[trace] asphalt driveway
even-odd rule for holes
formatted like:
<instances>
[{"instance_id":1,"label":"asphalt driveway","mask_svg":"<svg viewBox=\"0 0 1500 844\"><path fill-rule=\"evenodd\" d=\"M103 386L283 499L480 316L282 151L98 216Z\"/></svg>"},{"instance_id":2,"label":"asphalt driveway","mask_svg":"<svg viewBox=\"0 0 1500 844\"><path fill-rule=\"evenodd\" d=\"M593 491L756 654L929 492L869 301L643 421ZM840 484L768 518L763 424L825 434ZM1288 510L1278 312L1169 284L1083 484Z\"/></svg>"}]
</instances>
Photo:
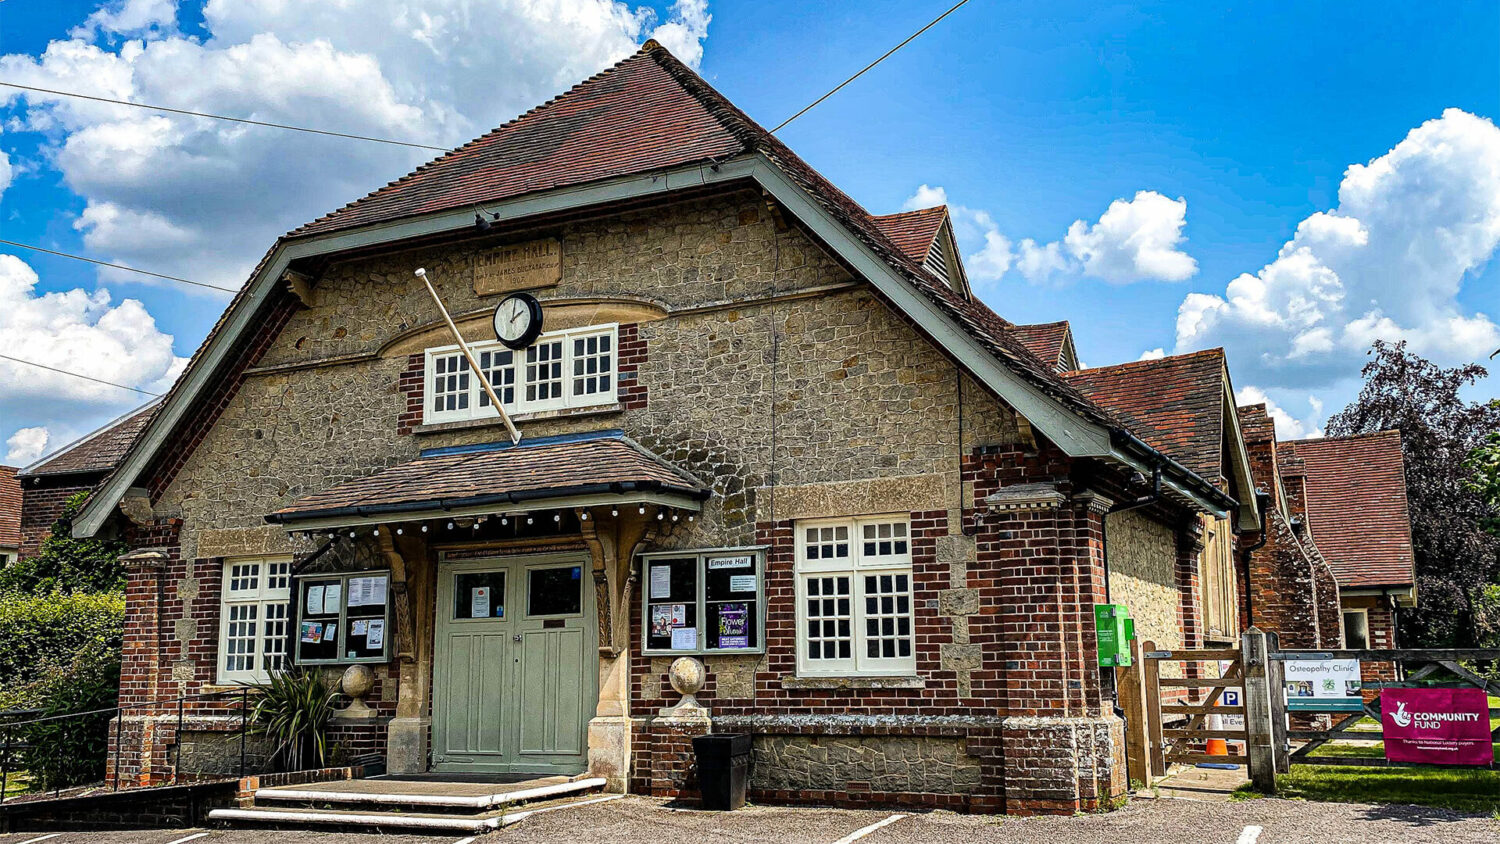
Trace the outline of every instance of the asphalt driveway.
<instances>
[{"instance_id":1,"label":"asphalt driveway","mask_svg":"<svg viewBox=\"0 0 1500 844\"><path fill-rule=\"evenodd\" d=\"M0 844L352 844L369 841L384 844L526 844L643 842L649 844L744 844L767 842L794 844L928 844L959 842L966 844L1118 844L1122 842L1197 842L1216 844L1330 844L1337 842L1486 842L1500 842L1500 820L1418 807L1318 803L1273 799L1218 803L1168 799L1138 800L1114 813L1069 817L1013 818L935 813L906 814L887 811L753 806L729 815L676 809L655 800L630 796L618 800L536 814L519 823L474 840L460 835L420 836L244 829L122 831L0 834Z\"/></svg>"}]
</instances>

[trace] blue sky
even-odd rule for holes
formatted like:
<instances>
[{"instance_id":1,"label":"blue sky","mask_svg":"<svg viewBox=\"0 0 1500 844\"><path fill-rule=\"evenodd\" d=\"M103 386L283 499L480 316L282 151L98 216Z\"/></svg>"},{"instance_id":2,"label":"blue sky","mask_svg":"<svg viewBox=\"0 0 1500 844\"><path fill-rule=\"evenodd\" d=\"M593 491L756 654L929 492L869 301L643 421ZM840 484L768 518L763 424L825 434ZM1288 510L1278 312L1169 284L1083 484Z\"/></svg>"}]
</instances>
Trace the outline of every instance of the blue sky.
<instances>
[{"instance_id":1,"label":"blue sky","mask_svg":"<svg viewBox=\"0 0 1500 844\"><path fill-rule=\"evenodd\" d=\"M786 143L876 214L901 210L917 194L947 197L982 297L1014 322L1071 319L1081 358L1091 366L1225 344L1237 389L1279 405L1284 435L1310 434L1354 395L1365 340L1401 336L1444 364L1485 358L1500 314L1500 272L1491 259L1500 235L1500 4L1450 3L1441 15L1408 3L1184 3L973 2L781 133ZM588 0L548 0L523 11L465 0L328 2L311 11L278 11L269 3L86 2L9 0L0 5L0 79L440 144L461 142L551 95L655 34L762 124L774 125L946 8L947 3L875 2L832 4L682 0L653 7ZM236 285L277 234L403 173L425 158L417 152L13 95L0 90L10 179L0 215L3 237L214 283ZM202 340L227 298L109 273L63 259L3 248L36 274L0 263L0 298L11 296L11 353L159 391ZM11 462L51 449L128 409L141 396L64 381L0 363L0 442L40 427L9 445ZM1022 271L1026 254L1051 260L1038 272ZM1476 395L1495 394L1493 377Z\"/></svg>"}]
</instances>

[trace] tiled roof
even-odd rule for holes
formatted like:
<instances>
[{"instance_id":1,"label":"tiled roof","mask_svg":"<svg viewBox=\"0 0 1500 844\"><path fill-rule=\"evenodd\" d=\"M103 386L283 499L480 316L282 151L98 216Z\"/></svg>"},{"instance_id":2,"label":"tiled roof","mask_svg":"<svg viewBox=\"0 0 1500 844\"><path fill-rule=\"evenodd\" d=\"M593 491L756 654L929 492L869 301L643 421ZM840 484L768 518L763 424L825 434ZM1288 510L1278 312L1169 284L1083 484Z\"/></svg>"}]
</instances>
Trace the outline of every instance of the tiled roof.
<instances>
[{"instance_id":1,"label":"tiled roof","mask_svg":"<svg viewBox=\"0 0 1500 844\"><path fill-rule=\"evenodd\" d=\"M706 495L705 487L631 441L613 433L579 440L574 438L528 440L517 446L485 446L466 449L442 450L305 497L267 517L273 522L291 522L350 514L373 515L424 509L448 509L511 501L539 500L573 495L649 491L673 492L700 499Z\"/></svg>"},{"instance_id":2,"label":"tiled roof","mask_svg":"<svg viewBox=\"0 0 1500 844\"><path fill-rule=\"evenodd\" d=\"M161 403L157 400L127 414L83 437L42 461L26 467L21 474L29 476L87 473L107 473L123 458L136 437L154 415Z\"/></svg>"},{"instance_id":3,"label":"tiled roof","mask_svg":"<svg viewBox=\"0 0 1500 844\"><path fill-rule=\"evenodd\" d=\"M705 103L690 93L649 50L642 50L551 100L364 197L293 231L292 236L317 234L504 199L537 191L733 156L746 150L745 140L730 133Z\"/></svg>"},{"instance_id":4,"label":"tiled roof","mask_svg":"<svg viewBox=\"0 0 1500 844\"><path fill-rule=\"evenodd\" d=\"M888 215L871 216L873 223L907 257L919 263L927 258L934 240L947 214L947 206L941 205L930 208Z\"/></svg>"},{"instance_id":5,"label":"tiled roof","mask_svg":"<svg viewBox=\"0 0 1500 844\"><path fill-rule=\"evenodd\" d=\"M1069 322L1065 320L1051 323L1012 326L1009 330L1010 335L1028 349L1038 358L1059 370L1063 369L1063 353L1070 329Z\"/></svg>"},{"instance_id":6,"label":"tiled roof","mask_svg":"<svg viewBox=\"0 0 1500 844\"><path fill-rule=\"evenodd\" d=\"M1226 474L1222 465L1225 361L1223 350L1218 348L1188 354L1068 372L1063 376L1089 398L1117 414L1137 436L1202 477L1212 479Z\"/></svg>"},{"instance_id":7,"label":"tiled roof","mask_svg":"<svg viewBox=\"0 0 1500 844\"><path fill-rule=\"evenodd\" d=\"M17 476L18 468L0 465L0 547L11 548L18 547L20 543L20 521L22 502L22 490Z\"/></svg>"},{"instance_id":8,"label":"tiled roof","mask_svg":"<svg viewBox=\"0 0 1500 844\"><path fill-rule=\"evenodd\" d=\"M1413 555L1401 440L1396 430L1349 437L1286 441L1277 445L1301 459L1306 475L1308 525L1312 540L1331 565L1342 587L1405 585L1414 583Z\"/></svg>"}]
</instances>

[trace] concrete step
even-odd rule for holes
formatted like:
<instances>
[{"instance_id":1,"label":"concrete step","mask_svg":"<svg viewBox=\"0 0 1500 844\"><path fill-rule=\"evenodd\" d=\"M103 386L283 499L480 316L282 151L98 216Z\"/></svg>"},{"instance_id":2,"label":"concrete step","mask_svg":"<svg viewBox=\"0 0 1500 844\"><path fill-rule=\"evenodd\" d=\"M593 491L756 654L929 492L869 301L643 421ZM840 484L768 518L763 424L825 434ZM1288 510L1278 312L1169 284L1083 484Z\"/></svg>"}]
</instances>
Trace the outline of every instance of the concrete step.
<instances>
[{"instance_id":1,"label":"concrete step","mask_svg":"<svg viewBox=\"0 0 1500 844\"><path fill-rule=\"evenodd\" d=\"M316 827L366 831L379 830L395 830L484 834L522 821L534 815L561 809L615 800L624 796L619 794L575 794L526 804L526 808L518 810L512 805L477 815L461 815L405 812L393 809L385 811L321 810L279 807L240 809L214 809L209 814L209 821L235 826L250 825L294 829Z\"/></svg>"},{"instance_id":2,"label":"concrete step","mask_svg":"<svg viewBox=\"0 0 1500 844\"><path fill-rule=\"evenodd\" d=\"M502 818L498 813L484 816L467 816L405 813L401 812L372 812L283 808L252 808L248 809L216 809L209 812L209 820L217 823L266 825L290 828L325 827L351 827L366 830L378 829L483 834L502 827Z\"/></svg>"},{"instance_id":3,"label":"concrete step","mask_svg":"<svg viewBox=\"0 0 1500 844\"><path fill-rule=\"evenodd\" d=\"M367 781L368 790L332 789L282 787L259 789L254 795L257 806L294 804L299 807L314 809L326 807L338 808L367 807L378 811L388 809L419 812L456 812L479 813L499 808L593 792L607 784L604 778L585 778L579 780L477 794L442 793L440 783L434 783L422 793L405 790L381 790L379 781Z\"/></svg>"}]
</instances>

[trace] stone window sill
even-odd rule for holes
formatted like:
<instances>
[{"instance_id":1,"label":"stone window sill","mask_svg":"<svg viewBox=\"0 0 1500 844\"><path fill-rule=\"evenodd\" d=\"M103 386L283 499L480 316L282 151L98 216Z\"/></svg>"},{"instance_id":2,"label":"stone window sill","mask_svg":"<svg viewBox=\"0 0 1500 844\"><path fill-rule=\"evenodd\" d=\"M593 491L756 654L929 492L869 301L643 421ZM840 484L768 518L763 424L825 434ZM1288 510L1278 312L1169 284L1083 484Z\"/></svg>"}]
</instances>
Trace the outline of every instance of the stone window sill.
<instances>
[{"instance_id":1,"label":"stone window sill","mask_svg":"<svg viewBox=\"0 0 1500 844\"><path fill-rule=\"evenodd\" d=\"M519 425L526 422L562 418L586 417L624 412L624 404L618 403L577 408L569 408L518 414L512 414L511 421ZM417 435L469 430L493 427L503 427L503 421L498 417L417 425L411 430Z\"/></svg>"},{"instance_id":2,"label":"stone window sill","mask_svg":"<svg viewBox=\"0 0 1500 844\"><path fill-rule=\"evenodd\" d=\"M797 690L828 689L922 689L926 687L925 679L917 676L834 676L820 677L787 677L782 679L781 684L782 689Z\"/></svg>"}]
</instances>

